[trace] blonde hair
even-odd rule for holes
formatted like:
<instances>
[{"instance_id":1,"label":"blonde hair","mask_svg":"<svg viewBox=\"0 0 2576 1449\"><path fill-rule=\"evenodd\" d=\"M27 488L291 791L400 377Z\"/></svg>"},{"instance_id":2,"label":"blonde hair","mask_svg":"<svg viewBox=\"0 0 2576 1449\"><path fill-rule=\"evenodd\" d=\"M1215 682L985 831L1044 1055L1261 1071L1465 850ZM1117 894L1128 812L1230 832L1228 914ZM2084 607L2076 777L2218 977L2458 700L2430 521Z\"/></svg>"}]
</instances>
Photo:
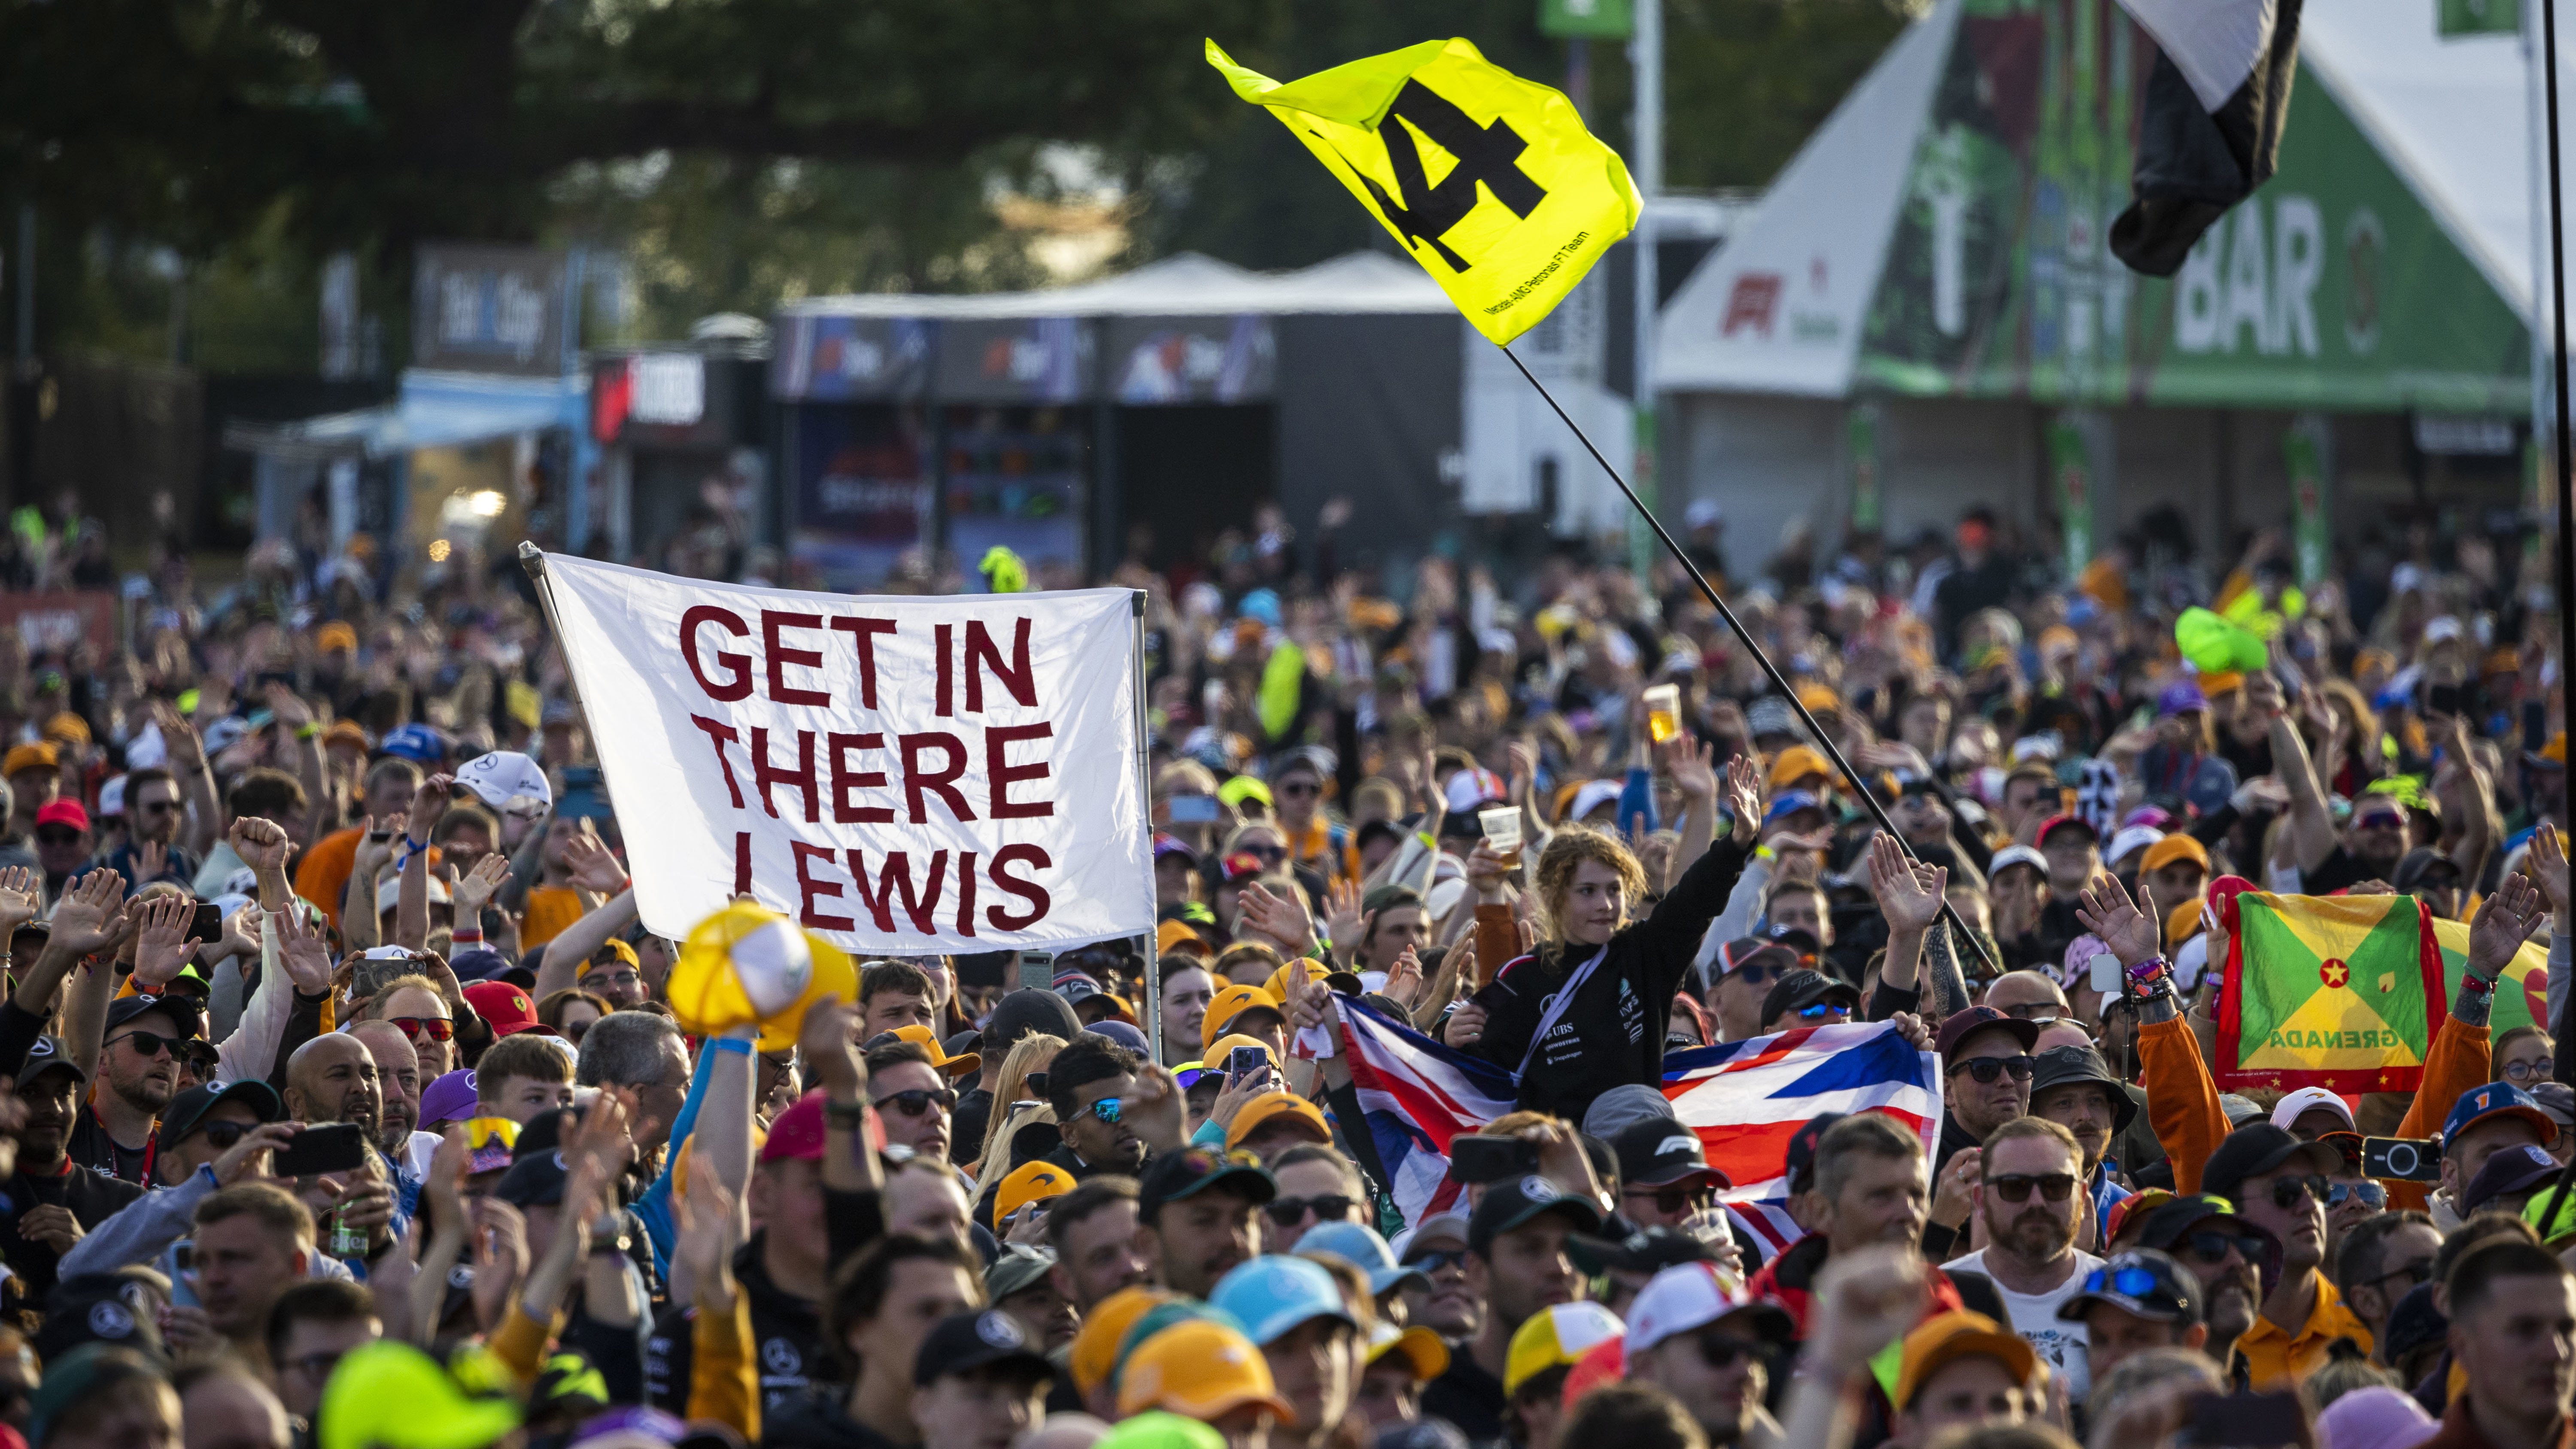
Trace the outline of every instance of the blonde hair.
<instances>
[{"instance_id":1,"label":"blonde hair","mask_svg":"<svg viewBox=\"0 0 2576 1449\"><path fill-rule=\"evenodd\" d=\"M1618 875L1627 903L1641 902L1648 889L1646 873L1634 853L1611 834L1571 822L1553 830L1537 862L1534 885L1543 936L1553 942L1563 942L1562 907L1578 867L1586 861L1601 864Z\"/></svg>"},{"instance_id":2,"label":"blonde hair","mask_svg":"<svg viewBox=\"0 0 2576 1449\"><path fill-rule=\"evenodd\" d=\"M406 989L418 989L444 1001L444 994L437 982L425 975L414 973L395 977L383 983L353 1014L353 1020L379 1020L383 1008L395 994Z\"/></svg>"},{"instance_id":3,"label":"blonde hair","mask_svg":"<svg viewBox=\"0 0 2576 1449\"><path fill-rule=\"evenodd\" d=\"M1009 1105L1025 1097L1027 1077L1032 1073L1043 1070L1067 1044L1065 1039L1049 1034L1032 1032L1014 1043L1004 1058L997 1076L992 1108L978 1158L978 1165L992 1157L1010 1116Z\"/></svg>"}]
</instances>

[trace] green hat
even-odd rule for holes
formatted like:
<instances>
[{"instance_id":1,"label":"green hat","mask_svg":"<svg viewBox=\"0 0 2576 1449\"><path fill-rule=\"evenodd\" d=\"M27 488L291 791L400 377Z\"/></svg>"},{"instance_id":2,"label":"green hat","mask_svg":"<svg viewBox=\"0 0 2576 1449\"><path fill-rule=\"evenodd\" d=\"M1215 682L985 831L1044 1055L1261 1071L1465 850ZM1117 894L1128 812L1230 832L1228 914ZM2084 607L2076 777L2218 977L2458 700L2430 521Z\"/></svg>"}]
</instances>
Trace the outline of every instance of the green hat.
<instances>
[{"instance_id":1,"label":"green hat","mask_svg":"<svg viewBox=\"0 0 2576 1449\"><path fill-rule=\"evenodd\" d=\"M1222 783L1217 792L1219 800L1230 808L1239 810L1247 799L1254 800L1266 808L1273 806L1273 797L1267 785L1258 778L1248 775L1237 775Z\"/></svg>"},{"instance_id":2,"label":"green hat","mask_svg":"<svg viewBox=\"0 0 2576 1449\"><path fill-rule=\"evenodd\" d=\"M472 1397L433 1359L414 1347L390 1340L380 1340L345 1354L330 1379L321 1401L316 1438L317 1449L484 1449L520 1426L520 1408L509 1399Z\"/></svg>"},{"instance_id":3,"label":"green hat","mask_svg":"<svg viewBox=\"0 0 2576 1449\"><path fill-rule=\"evenodd\" d=\"M1214 1428L1202 1422L1157 1409L1137 1415L1122 1422L1106 1436L1095 1443L1094 1449L1223 1449L1226 1441Z\"/></svg>"},{"instance_id":4,"label":"green hat","mask_svg":"<svg viewBox=\"0 0 2576 1449\"><path fill-rule=\"evenodd\" d=\"M28 1442L42 1443L61 1414L76 1404L98 1394L114 1394L143 1376L166 1380L166 1373L158 1361L122 1344L91 1339L43 1366L41 1385L30 1398Z\"/></svg>"}]
</instances>

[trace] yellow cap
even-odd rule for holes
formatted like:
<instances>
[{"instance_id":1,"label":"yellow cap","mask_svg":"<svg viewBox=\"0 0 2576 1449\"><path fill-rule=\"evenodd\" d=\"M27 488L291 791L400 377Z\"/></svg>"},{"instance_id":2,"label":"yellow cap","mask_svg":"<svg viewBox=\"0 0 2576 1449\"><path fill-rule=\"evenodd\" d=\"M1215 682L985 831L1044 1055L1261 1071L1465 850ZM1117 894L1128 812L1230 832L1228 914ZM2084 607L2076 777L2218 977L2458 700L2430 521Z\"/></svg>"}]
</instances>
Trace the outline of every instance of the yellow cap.
<instances>
[{"instance_id":1,"label":"yellow cap","mask_svg":"<svg viewBox=\"0 0 2576 1449\"><path fill-rule=\"evenodd\" d=\"M1777 791L1811 775L1824 775L1829 781L1835 776L1832 767L1820 752L1806 745L1790 745L1777 752L1771 760L1766 779L1768 790Z\"/></svg>"},{"instance_id":2,"label":"yellow cap","mask_svg":"<svg viewBox=\"0 0 2576 1449\"><path fill-rule=\"evenodd\" d=\"M978 1070L981 1063L980 1053L966 1053L951 1057L946 1054L944 1047L930 1027L916 1024L896 1028L892 1035L923 1047L930 1057L933 1068L948 1076L958 1076Z\"/></svg>"},{"instance_id":3,"label":"yellow cap","mask_svg":"<svg viewBox=\"0 0 2576 1449\"><path fill-rule=\"evenodd\" d=\"M1294 1411L1278 1395L1263 1353L1241 1332L1211 1320L1200 1319L1174 1324L1145 1341L1129 1356L1120 1386L1117 1407L1121 1418L1158 1408L1207 1423L1249 1406L1264 1407L1284 1421L1294 1421Z\"/></svg>"},{"instance_id":4,"label":"yellow cap","mask_svg":"<svg viewBox=\"0 0 2576 1449\"><path fill-rule=\"evenodd\" d=\"M1256 1096L1243 1106L1228 1129L1226 1143L1229 1150L1239 1147L1256 1129L1276 1119L1288 1118L1304 1123L1312 1129L1318 1142L1329 1144L1332 1133L1321 1111L1311 1103L1287 1091L1273 1091Z\"/></svg>"},{"instance_id":5,"label":"yellow cap","mask_svg":"<svg viewBox=\"0 0 2576 1449\"><path fill-rule=\"evenodd\" d=\"M1599 1303L1573 1302L1549 1306L1525 1320L1509 1341L1504 1379L1505 1395L1515 1394L1530 1378L1549 1369L1572 1364L1594 1346L1623 1334L1624 1327L1620 1319Z\"/></svg>"},{"instance_id":6,"label":"yellow cap","mask_svg":"<svg viewBox=\"0 0 2576 1449\"><path fill-rule=\"evenodd\" d=\"M1246 1046L1258 1048L1270 1059L1273 1066L1278 1065L1276 1052L1269 1044L1247 1035L1236 1033L1226 1035L1206 1044L1201 1065L1223 1071L1233 1049Z\"/></svg>"},{"instance_id":7,"label":"yellow cap","mask_svg":"<svg viewBox=\"0 0 2576 1449\"><path fill-rule=\"evenodd\" d=\"M1028 1204L1071 1192L1077 1184L1073 1176L1062 1168L1043 1161L1031 1161L1014 1170L1003 1179L996 1190L995 1222L1006 1221Z\"/></svg>"},{"instance_id":8,"label":"yellow cap","mask_svg":"<svg viewBox=\"0 0 2576 1449\"><path fill-rule=\"evenodd\" d=\"M1265 1009L1285 1015L1280 999L1259 988L1238 985L1228 987L1216 993L1203 1017L1202 1030L1203 1047L1228 1034L1226 1027L1237 1017L1247 1010Z\"/></svg>"},{"instance_id":9,"label":"yellow cap","mask_svg":"<svg viewBox=\"0 0 2576 1449\"><path fill-rule=\"evenodd\" d=\"M92 742L92 733L88 723L81 715L68 711L59 711L47 719L42 730L43 737L50 741L73 743L86 746Z\"/></svg>"},{"instance_id":10,"label":"yellow cap","mask_svg":"<svg viewBox=\"0 0 2576 1449\"><path fill-rule=\"evenodd\" d=\"M1417 1323L1400 1330L1381 1319L1371 1331L1367 1363L1372 1366L1391 1356L1399 1357L1411 1365L1419 1382L1430 1382L1445 1373L1451 1361L1451 1354L1445 1342L1431 1329Z\"/></svg>"},{"instance_id":11,"label":"yellow cap","mask_svg":"<svg viewBox=\"0 0 2576 1449\"><path fill-rule=\"evenodd\" d=\"M2160 838L2147 848L2140 867L2141 872L2151 872L2177 860L2189 860L2197 863L2205 873L2211 868L2211 859L2205 846L2188 833L2177 831Z\"/></svg>"},{"instance_id":12,"label":"yellow cap","mask_svg":"<svg viewBox=\"0 0 2576 1449\"><path fill-rule=\"evenodd\" d=\"M1068 1368L1080 1393L1087 1396L1106 1382L1117 1359L1117 1352L1129 1329L1156 1305L1179 1299L1177 1294L1152 1286L1137 1286L1120 1290L1103 1299L1082 1317L1081 1327L1068 1349Z\"/></svg>"},{"instance_id":13,"label":"yellow cap","mask_svg":"<svg viewBox=\"0 0 2576 1449\"><path fill-rule=\"evenodd\" d=\"M1323 979L1327 973L1325 967L1310 958L1299 957L1281 965L1264 983L1261 989L1276 1003L1284 1004L1287 999L1287 983L1291 968L1304 967L1304 980L1311 981Z\"/></svg>"},{"instance_id":14,"label":"yellow cap","mask_svg":"<svg viewBox=\"0 0 2576 1449\"><path fill-rule=\"evenodd\" d=\"M1842 705L1840 698L1830 686L1812 682L1799 687L1797 694L1798 701L1811 712L1840 709Z\"/></svg>"},{"instance_id":15,"label":"yellow cap","mask_svg":"<svg viewBox=\"0 0 2576 1449\"><path fill-rule=\"evenodd\" d=\"M59 763L58 748L51 741L13 746L0 759L0 776L12 776L25 771L55 769Z\"/></svg>"},{"instance_id":16,"label":"yellow cap","mask_svg":"<svg viewBox=\"0 0 2576 1449\"><path fill-rule=\"evenodd\" d=\"M781 1051L795 1046L806 1010L827 994L854 1001L857 979L846 953L775 911L736 901L702 921L686 937L665 981L664 996L682 1030L705 1037L756 1023L762 1028L758 1046L765 1051Z\"/></svg>"},{"instance_id":17,"label":"yellow cap","mask_svg":"<svg viewBox=\"0 0 2576 1449\"><path fill-rule=\"evenodd\" d=\"M1156 950L1158 956L1179 948L1190 947L1204 950L1204 941L1190 924L1177 918L1160 922L1156 934Z\"/></svg>"},{"instance_id":18,"label":"yellow cap","mask_svg":"<svg viewBox=\"0 0 2576 1449\"><path fill-rule=\"evenodd\" d=\"M1963 1357L1986 1356L1999 1360L2013 1377L2027 1386L2033 1379L2039 1364L2031 1347L2019 1335L1986 1316L1969 1310L1941 1314L1921 1324L1903 1338L1902 1357L1894 1403L1898 1408L1910 1407L1928 1377L1950 1362Z\"/></svg>"},{"instance_id":19,"label":"yellow cap","mask_svg":"<svg viewBox=\"0 0 2576 1449\"><path fill-rule=\"evenodd\" d=\"M2240 689L2243 685L2243 674L2237 671L2202 672L2198 677L2198 684L2205 698L2215 699L2219 695Z\"/></svg>"},{"instance_id":20,"label":"yellow cap","mask_svg":"<svg viewBox=\"0 0 2576 1449\"><path fill-rule=\"evenodd\" d=\"M314 642L318 652L329 652L335 648L355 651L358 646L357 636L353 627L346 622L334 620L323 624L315 631Z\"/></svg>"}]
</instances>

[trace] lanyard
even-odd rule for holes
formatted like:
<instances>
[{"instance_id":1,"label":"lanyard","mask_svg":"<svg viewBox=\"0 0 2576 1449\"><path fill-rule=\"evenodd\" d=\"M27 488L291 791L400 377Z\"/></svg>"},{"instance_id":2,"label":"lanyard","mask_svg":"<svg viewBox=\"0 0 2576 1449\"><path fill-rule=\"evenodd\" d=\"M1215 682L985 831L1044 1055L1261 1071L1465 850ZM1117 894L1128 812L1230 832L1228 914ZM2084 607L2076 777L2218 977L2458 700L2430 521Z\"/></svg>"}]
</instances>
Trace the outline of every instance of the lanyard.
<instances>
[{"instance_id":1,"label":"lanyard","mask_svg":"<svg viewBox=\"0 0 2576 1449\"><path fill-rule=\"evenodd\" d=\"M1515 1073L1516 1078L1527 1072L1543 1041L1569 1008L1576 995L1594 971L1606 957L1608 947L1606 942L1595 954L1574 971L1562 988L1547 1000L1540 1020L1532 1035L1523 1059Z\"/></svg>"}]
</instances>

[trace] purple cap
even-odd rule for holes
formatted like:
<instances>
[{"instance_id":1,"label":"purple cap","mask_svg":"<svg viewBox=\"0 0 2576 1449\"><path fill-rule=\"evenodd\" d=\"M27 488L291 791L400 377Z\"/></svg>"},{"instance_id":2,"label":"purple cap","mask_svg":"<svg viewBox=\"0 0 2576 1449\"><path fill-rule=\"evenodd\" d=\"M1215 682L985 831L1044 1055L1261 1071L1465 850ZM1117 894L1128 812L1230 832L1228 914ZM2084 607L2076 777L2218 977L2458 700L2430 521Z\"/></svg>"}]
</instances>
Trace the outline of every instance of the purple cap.
<instances>
[{"instance_id":1,"label":"purple cap","mask_svg":"<svg viewBox=\"0 0 2576 1449\"><path fill-rule=\"evenodd\" d=\"M1086 1028L1089 1032L1106 1037L1133 1052L1150 1057L1150 1048L1142 1032L1136 1027L1115 1019L1105 1019Z\"/></svg>"},{"instance_id":2,"label":"purple cap","mask_svg":"<svg viewBox=\"0 0 2576 1449\"><path fill-rule=\"evenodd\" d=\"M2158 699L2158 717L2168 717L2186 712L2208 710L2207 699L2194 679L2184 678L2167 685L2160 693Z\"/></svg>"},{"instance_id":3,"label":"purple cap","mask_svg":"<svg viewBox=\"0 0 2576 1449\"><path fill-rule=\"evenodd\" d=\"M463 1121L475 1117L478 1095L475 1074L471 1069L461 1069L439 1076L423 1091L419 1107L418 1120L423 1130L435 1130L446 1123Z\"/></svg>"},{"instance_id":4,"label":"purple cap","mask_svg":"<svg viewBox=\"0 0 2576 1449\"><path fill-rule=\"evenodd\" d=\"M451 969L460 982L480 982L494 979L511 967L509 960L498 951L485 947L475 947L458 953L449 963Z\"/></svg>"}]
</instances>

